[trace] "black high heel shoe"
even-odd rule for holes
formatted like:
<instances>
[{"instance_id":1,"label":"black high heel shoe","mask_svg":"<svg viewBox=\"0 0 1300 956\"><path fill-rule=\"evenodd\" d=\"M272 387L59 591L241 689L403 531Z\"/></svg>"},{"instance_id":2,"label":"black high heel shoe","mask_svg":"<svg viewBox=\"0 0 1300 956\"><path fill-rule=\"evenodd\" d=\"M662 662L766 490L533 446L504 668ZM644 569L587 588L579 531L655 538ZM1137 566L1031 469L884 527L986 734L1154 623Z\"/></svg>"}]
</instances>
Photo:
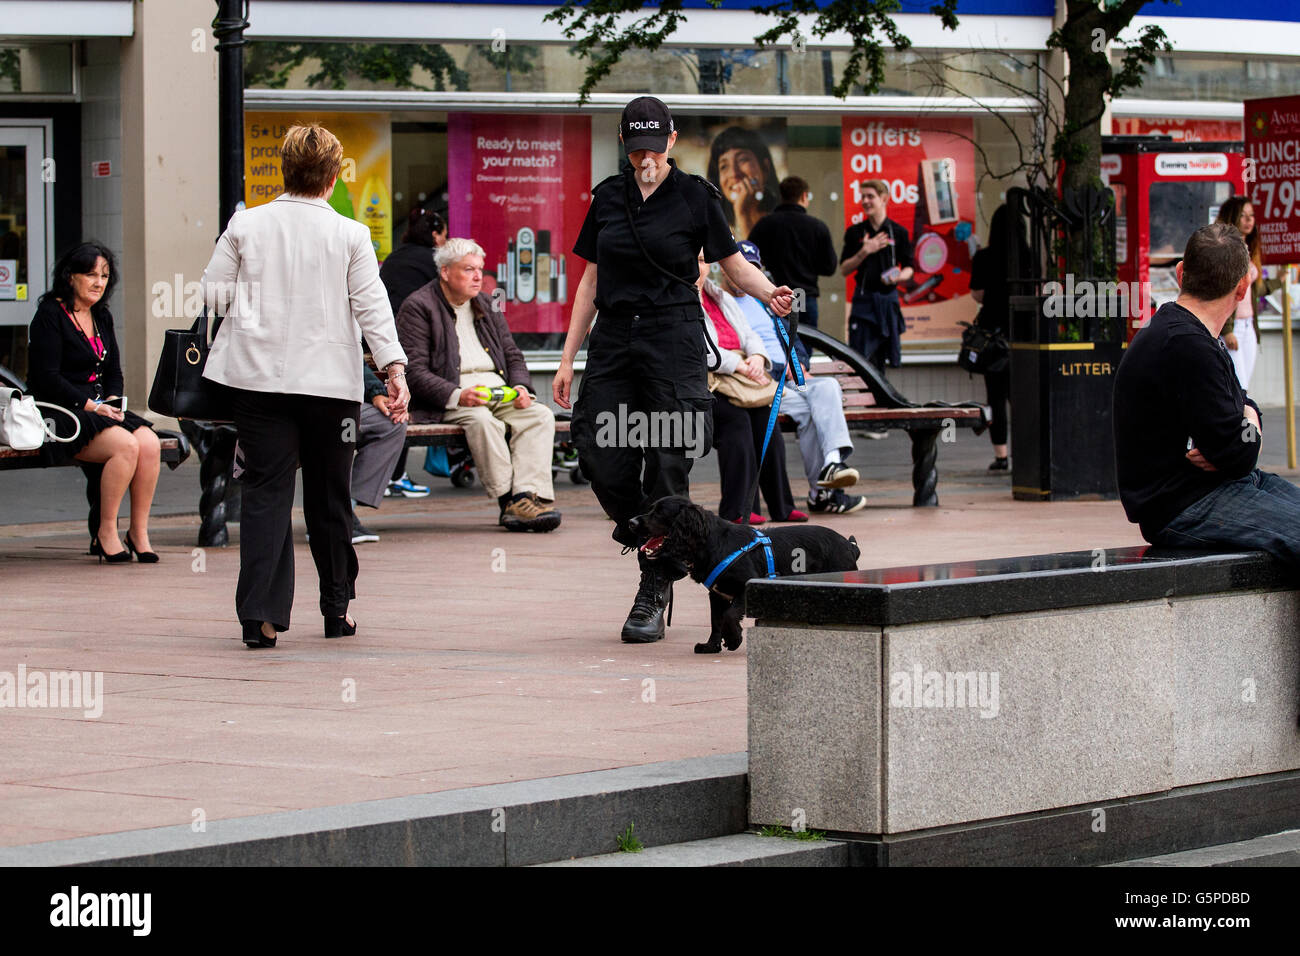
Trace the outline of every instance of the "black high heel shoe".
<instances>
[{"instance_id":1,"label":"black high heel shoe","mask_svg":"<svg viewBox=\"0 0 1300 956\"><path fill-rule=\"evenodd\" d=\"M125 546L130 553L134 554L137 560L141 563L156 563L160 560L157 553L149 551L142 551L136 548L131 539L128 531L124 540Z\"/></svg>"},{"instance_id":2,"label":"black high heel shoe","mask_svg":"<svg viewBox=\"0 0 1300 956\"><path fill-rule=\"evenodd\" d=\"M335 638L343 636L351 636L356 634L356 623L348 624L346 617L327 617L324 621L324 636L327 638Z\"/></svg>"},{"instance_id":3,"label":"black high heel shoe","mask_svg":"<svg viewBox=\"0 0 1300 956\"><path fill-rule=\"evenodd\" d=\"M263 633L261 628L263 622L259 621L241 622L242 628L242 640L249 648L264 647L276 647L277 637L266 637Z\"/></svg>"},{"instance_id":4,"label":"black high heel shoe","mask_svg":"<svg viewBox=\"0 0 1300 956\"><path fill-rule=\"evenodd\" d=\"M131 561L132 557L132 553L128 546L121 552L110 554L105 553L101 544L97 539L92 539L89 553L93 555L97 555L101 564L107 562L111 564L126 563Z\"/></svg>"}]
</instances>

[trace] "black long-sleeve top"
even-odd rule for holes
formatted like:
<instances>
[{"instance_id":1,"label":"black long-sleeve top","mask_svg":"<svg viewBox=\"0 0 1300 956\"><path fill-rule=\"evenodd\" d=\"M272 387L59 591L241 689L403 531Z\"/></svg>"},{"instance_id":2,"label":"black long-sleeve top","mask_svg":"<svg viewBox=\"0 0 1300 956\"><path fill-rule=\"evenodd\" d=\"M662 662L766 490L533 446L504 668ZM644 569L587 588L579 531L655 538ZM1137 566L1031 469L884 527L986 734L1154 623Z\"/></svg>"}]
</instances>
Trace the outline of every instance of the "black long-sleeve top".
<instances>
[{"instance_id":1,"label":"black long-sleeve top","mask_svg":"<svg viewBox=\"0 0 1300 956\"><path fill-rule=\"evenodd\" d=\"M75 410L83 409L86 400L123 394L123 373L111 315L106 307L95 312L95 324L106 351L102 360L97 358L91 344L59 303L51 296L40 302L29 329L29 386L37 399Z\"/></svg>"},{"instance_id":2,"label":"black long-sleeve top","mask_svg":"<svg viewBox=\"0 0 1300 956\"><path fill-rule=\"evenodd\" d=\"M822 221L814 217L799 203L782 203L756 223L748 238L758 246L764 264L778 285L783 284L795 289L803 289L808 297L818 297L818 277L835 275L839 262L829 229Z\"/></svg>"},{"instance_id":3,"label":"black long-sleeve top","mask_svg":"<svg viewBox=\"0 0 1300 956\"><path fill-rule=\"evenodd\" d=\"M1164 304L1134 338L1121 361L1115 377L1113 414L1116 469L1121 500L1129 520L1137 523L1148 542L1175 517L1223 483L1245 477L1256 467L1260 446L1259 436L1244 424L1244 404L1259 408L1241 389L1225 347L1192 312L1174 302ZM1190 442L1218 470L1206 471L1186 460Z\"/></svg>"}]
</instances>

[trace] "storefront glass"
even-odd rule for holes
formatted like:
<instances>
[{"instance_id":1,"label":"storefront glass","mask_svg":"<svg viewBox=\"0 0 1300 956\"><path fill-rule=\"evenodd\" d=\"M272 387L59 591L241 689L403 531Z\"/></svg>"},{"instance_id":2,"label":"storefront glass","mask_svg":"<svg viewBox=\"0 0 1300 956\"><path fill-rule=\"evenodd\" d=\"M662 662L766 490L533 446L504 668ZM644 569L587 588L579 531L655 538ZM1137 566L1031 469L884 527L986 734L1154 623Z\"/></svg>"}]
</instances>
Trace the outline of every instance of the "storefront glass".
<instances>
[{"instance_id":1,"label":"storefront glass","mask_svg":"<svg viewBox=\"0 0 1300 956\"><path fill-rule=\"evenodd\" d=\"M1171 100L1240 101L1244 99L1286 95L1300 87L1300 57L1277 58L1175 53L1157 57L1140 88L1129 93L1132 98ZM1116 54L1112 60L1117 67L1121 59ZM1122 100L1115 104L1122 109Z\"/></svg>"},{"instance_id":2,"label":"storefront glass","mask_svg":"<svg viewBox=\"0 0 1300 956\"><path fill-rule=\"evenodd\" d=\"M664 48L657 51L629 50L595 89L600 93L779 95L831 95L850 56L841 50L729 49ZM401 70L409 63L411 88L485 92L575 92L582 83L587 63L574 57L566 44L511 44L502 52L493 52L488 45L446 43L424 48L421 58L403 58ZM881 95L939 95L957 90L964 95L1002 97L1033 88L1036 55L983 52L888 51ZM394 89L393 83L362 68L357 58L333 57L324 65L321 57L308 57L284 73L284 67L298 55L297 44L250 43L248 82L250 88L329 89L336 68L348 64L347 87L354 90ZM335 53L383 49L359 45L335 45Z\"/></svg>"},{"instance_id":3,"label":"storefront glass","mask_svg":"<svg viewBox=\"0 0 1300 956\"><path fill-rule=\"evenodd\" d=\"M0 94L38 94L45 95L73 93L73 45L68 43L51 43L26 45L0 45Z\"/></svg>"}]
</instances>

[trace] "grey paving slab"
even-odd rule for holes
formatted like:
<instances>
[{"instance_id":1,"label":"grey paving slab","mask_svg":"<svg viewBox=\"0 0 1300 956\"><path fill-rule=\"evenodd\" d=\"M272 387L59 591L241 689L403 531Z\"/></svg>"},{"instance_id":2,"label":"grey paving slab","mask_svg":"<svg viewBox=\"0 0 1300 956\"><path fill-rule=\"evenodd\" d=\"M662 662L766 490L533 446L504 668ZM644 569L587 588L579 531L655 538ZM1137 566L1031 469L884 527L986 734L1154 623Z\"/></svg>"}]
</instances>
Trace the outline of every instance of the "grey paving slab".
<instances>
[{"instance_id":1,"label":"grey paving slab","mask_svg":"<svg viewBox=\"0 0 1300 956\"><path fill-rule=\"evenodd\" d=\"M1263 836L1248 840L1132 860L1111 865L1126 867L1214 867L1237 866L1300 866L1300 830L1289 830L1280 833Z\"/></svg>"},{"instance_id":2,"label":"grey paving slab","mask_svg":"<svg viewBox=\"0 0 1300 956\"><path fill-rule=\"evenodd\" d=\"M803 842L781 837L764 837L754 834L743 833L659 847L651 847L638 852L618 852L545 864L549 866L588 867L693 867L738 866L812 866L833 867L846 865L849 853L845 844L832 841L815 841Z\"/></svg>"}]
</instances>

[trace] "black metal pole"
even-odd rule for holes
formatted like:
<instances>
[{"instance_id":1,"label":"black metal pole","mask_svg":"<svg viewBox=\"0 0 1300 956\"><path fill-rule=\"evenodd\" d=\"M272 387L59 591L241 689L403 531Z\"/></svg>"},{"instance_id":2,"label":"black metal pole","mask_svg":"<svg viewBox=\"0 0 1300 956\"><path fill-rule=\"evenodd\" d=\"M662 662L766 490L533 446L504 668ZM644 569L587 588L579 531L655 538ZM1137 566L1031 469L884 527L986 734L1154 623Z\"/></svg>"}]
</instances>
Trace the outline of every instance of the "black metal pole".
<instances>
[{"instance_id":1,"label":"black metal pole","mask_svg":"<svg viewBox=\"0 0 1300 956\"><path fill-rule=\"evenodd\" d=\"M244 75L243 48L246 42L244 32L248 26L248 0L217 0L218 13L212 24L219 61L219 211L220 231L224 231L228 222L244 199L244 128L243 105Z\"/></svg>"}]
</instances>

